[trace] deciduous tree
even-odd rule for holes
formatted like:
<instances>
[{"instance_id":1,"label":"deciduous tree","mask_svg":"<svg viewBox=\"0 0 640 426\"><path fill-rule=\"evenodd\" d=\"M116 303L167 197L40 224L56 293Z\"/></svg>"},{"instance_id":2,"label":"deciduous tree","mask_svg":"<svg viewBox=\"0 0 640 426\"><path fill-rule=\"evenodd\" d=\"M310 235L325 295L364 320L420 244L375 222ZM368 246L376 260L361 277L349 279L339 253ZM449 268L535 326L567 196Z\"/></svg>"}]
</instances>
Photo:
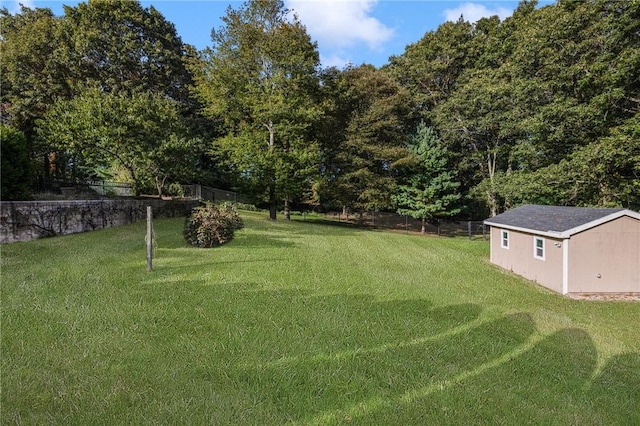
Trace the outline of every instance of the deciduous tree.
<instances>
[{"instance_id":1,"label":"deciduous tree","mask_svg":"<svg viewBox=\"0 0 640 426\"><path fill-rule=\"evenodd\" d=\"M65 15L62 24L65 35L63 42L58 49L58 54L65 62L70 82L81 91L84 85L99 86L105 92L115 92L136 93L145 92L161 94L183 103L189 103L188 88L191 83L191 76L184 63L186 47L177 33L174 25L168 21L152 6L144 9L137 0L92 0L73 7L65 6Z\"/></svg>"},{"instance_id":2,"label":"deciduous tree","mask_svg":"<svg viewBox=\"0 0 640 426\"><path fill-rule=\"evenodd\" d=\"M336 157L336 176L333 181L338 199L342 205L359 211L387 209L392 207L391 195L396 185L397 169L398 163L407 157L406 143L410 136L409 130L412 120L412 102L409 93L383 71L375 69L372 65L363 65L359 67L346 69L343 73L345 97L348 107L348 119L341 148Z\"/></svg>"},{"instance_id":3,"label":"deciduous tree","mask_svg":"<svg viewBox=\"0 0 640 426\"><path fill-rule=\"evenodd\" d=\"M283 200L287 218L289 202L300 194L301 188L310 185L309 173L317 163L317 149L313 140L309 139L308 128L321 112L316 106L318 54L317 48L296 16L289 13L281 0L251 0L236 11L229 6L221 28L212 30L212 47L204 52L205 67L199 77L197 89L210 117L222 117L227 124L228 134L215 142L216 148L227 152L254 194L265 197L270 207L270 218L275 220L278 200Z\"/></svg>"},{"instance_id":4,"label":"deciduous tree","mask_svg":"<svg viewBox=\"0 0 640 426\"><path fill-rule=\"evenodd\" d=\"M1 186L0 199L5 200L23 200L28 198L30 193L31 177L31 166L29 156L29 152L24 134L11 126L0 125L0 159L1 163L0 170L1 177L0 180Z\"/></svg>"},{"instance_id":5,"label":"deciduous tree","mask_svg":"<svg viewBox=\"0 0 640 426\"><path fill-rule=\"evenodd\" d=\"M31 9L23 7L19 13L12 15L5 9L0 12L2 34L0 45L2 52L2 100L14 125L25 132L32 156L39 166L40 180L47 180L47 174L53 169L59 174L70 170L71 176L61 175L55 177L66 179L80 174L72 157L89 157L86 151L81 155L71 150L50 155L55 141L39 138L35 123L42 118L56 101L71 101L77 97L86 99L86 89L98 87L103 94L135 98L139 94L143 97L150 95L168 98L175 102L184 123L193 130L198 121L197 105L189 91L193 78L184 62L190 48L183 44L174 27L153 7L143 8L138 1L108 0L93 0L73 7L65 6L65 16L55 18L49 9ZM49 158L56 158L56 167L48 167ZM200 150L200 157L206 157L205 152ZM181 140L192 140L185 136Z\"/></svg>"},{"instance_id":6,"label":"deciduous tree","mask_svg":"<svg viewBox=\"0 0 640 426\"><path fill-rule=\"evenodd\" d=\"M192 146L196 141L185 139L185 131L177 102L157 94L143 93L131 95L123 93L106 93L99 89L90 89L73 99L57 101L38 125L42 136L56 143L60 150L75 154L75 160L90 169L108 169L115 165L127 171L129 181L137 193L150 184L155 186L160 196L167 177L180 175L180 168L191 168L199 153Z\"/></svg>"},{"instance_id":7,"label":"deciduous tree","mask_svg":"<svg viewBox=\"0 0 640 426\"><path fill-rule=\"evenodd\" d=\"M48 165L50 148L45 142L37 138L35 122L47 111L56 98L63 97L68 98L70 93L63 62L57 57L56 52L62 40L60 19L55 17L50 9L42 8L32 9L22 6L19 12L12 15L6 8L0 9L0 74L2 80L0 94L3 111L13 126L22 132L26 139L29 155L33 162L35 171L41 181L48 181L51 168Z\"/></svg>"}]
</instances>

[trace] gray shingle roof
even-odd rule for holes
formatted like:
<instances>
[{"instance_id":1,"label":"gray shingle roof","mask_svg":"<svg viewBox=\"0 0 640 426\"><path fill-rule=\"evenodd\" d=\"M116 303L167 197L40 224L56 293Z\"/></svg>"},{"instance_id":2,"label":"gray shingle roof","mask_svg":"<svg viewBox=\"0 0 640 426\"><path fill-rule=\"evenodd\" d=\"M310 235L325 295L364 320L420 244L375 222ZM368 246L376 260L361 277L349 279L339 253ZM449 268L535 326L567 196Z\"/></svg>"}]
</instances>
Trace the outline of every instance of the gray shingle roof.
<instances>
[{"instance_id":1,"label":"gray shingle roof","mask_svg":"<svg viewBox=\"0 0 640 426\"><path fill-rule=\"evenodd\" d=\"M514 209L507 211L492 218L486 220L485 223L491 225L505 225L534 231L547 232L556 232L561 233L603 218L614 213L619 212L626 209L618 208L592 208L574 207L531 205L523 205Z\"/></svg>"}]
</instances>

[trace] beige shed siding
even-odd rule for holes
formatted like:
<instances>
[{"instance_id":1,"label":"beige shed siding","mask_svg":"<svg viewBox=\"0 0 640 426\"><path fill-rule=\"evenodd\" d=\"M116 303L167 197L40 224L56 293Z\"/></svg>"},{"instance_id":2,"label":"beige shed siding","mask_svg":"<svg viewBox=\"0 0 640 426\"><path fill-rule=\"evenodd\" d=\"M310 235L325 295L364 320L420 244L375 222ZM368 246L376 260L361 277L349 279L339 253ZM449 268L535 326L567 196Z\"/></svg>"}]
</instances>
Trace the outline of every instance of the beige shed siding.
<instances>
[{"instance_id":1,"label":"beige shed siding","mask_svg":"<svg viewBox=\"0 0 640 426\"><path fill-rule=\"evenodd\" d=\"M501 233L503 229L495 226L491 228L491 262L535 282L561 294L563 289L562 283L563 268L562 240L543 237L545 241L545 259L541 260L534 257L534 235L532 234L509 230L509 249L501 248Z\"/></svg>"},{"instance_id":2,"label":"beige shed siding","mask_svg":"<svg viewBox=\"0 0 640 426\"><path fill-rule=\"evenodd\" d=\"M570 240L569 259L568 263L569 271L569 292L575 293L608 292L640 292L640 220L626 216L614 220L572 236Z\"/></svg>"}]
</instances>

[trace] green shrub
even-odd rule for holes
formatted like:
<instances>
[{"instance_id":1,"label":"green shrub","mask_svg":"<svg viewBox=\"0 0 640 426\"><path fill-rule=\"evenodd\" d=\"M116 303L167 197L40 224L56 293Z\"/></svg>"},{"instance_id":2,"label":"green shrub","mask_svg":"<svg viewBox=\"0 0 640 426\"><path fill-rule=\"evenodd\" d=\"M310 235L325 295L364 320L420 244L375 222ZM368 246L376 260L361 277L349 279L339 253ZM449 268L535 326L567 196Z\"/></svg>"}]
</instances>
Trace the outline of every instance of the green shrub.
<instances>
[{"instance_id":1,"label":"green shrub","mask_svg":"<svg viewBox=\"0 0 640 426\"><path fill-rule=\"evenodd\" d=\"M225 243L233 239L235 230L243 228L243 223L234 206L230 203L224 203L217 205L210 202L205 203L193 209L190 215L187 219L184 229L184 238L192 245L203 248L207 248L217 246Z\"/></svg>"},{"instance_id":2,"label":"green shrub","mask_svg":"<svg viewBox=\"0 0 640 426\"><path fill-rule=\"evenodd\" d=\"M238 202L234 203L234 204L238 210L255 211L256 211L260 210L254 205L245 203Z\"/></svg>"},{"instance_id":3,"label":"green shrub","mask_svg":"<svg viewBox=\"0 0 640 426\"><path fill-rule=\"evenodd\" d=\"M1 163L0 167L1 177L1 184L0 199L5 200L23 200L28 198L30 194L30 190L32 174L28 148L24 134L16 129L9 126L0 125L0 155Z\"/></svg>"},{"instance_id":4,"label":"green shrub","mask_svg":"<svg viewBox=\"0 0 640 426\"><path fill-rule=\"evenodd\" d=\"M179 197L184 197L184 191L182 185L181 185L177 183L173 183L169 184L164 192L165 195Z\"/></svg>"}]
</instances>

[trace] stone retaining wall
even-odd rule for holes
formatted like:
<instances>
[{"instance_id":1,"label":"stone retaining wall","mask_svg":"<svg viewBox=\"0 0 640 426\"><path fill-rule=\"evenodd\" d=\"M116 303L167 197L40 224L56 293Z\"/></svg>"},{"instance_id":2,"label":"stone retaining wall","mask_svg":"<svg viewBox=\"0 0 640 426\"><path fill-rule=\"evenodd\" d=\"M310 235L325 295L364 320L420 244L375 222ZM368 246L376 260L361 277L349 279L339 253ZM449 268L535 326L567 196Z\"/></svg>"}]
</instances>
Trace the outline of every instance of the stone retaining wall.
<instances>
[{"instance_id":1,"label":"stone retaining wall","mask_svg":"<svg viewBox=\"0 0 640 426\"><path fill-rule=\"evenodd\" d=\"M39 238L83 232L127 224L146 219L146 207L151 205L154 218L187 216L193 207L198 205L198 200L166 200L152 199L146 200L122 199L104 200L41 201L0 202L0 243L23 241Z\"/></svg>"}]
</instances>

